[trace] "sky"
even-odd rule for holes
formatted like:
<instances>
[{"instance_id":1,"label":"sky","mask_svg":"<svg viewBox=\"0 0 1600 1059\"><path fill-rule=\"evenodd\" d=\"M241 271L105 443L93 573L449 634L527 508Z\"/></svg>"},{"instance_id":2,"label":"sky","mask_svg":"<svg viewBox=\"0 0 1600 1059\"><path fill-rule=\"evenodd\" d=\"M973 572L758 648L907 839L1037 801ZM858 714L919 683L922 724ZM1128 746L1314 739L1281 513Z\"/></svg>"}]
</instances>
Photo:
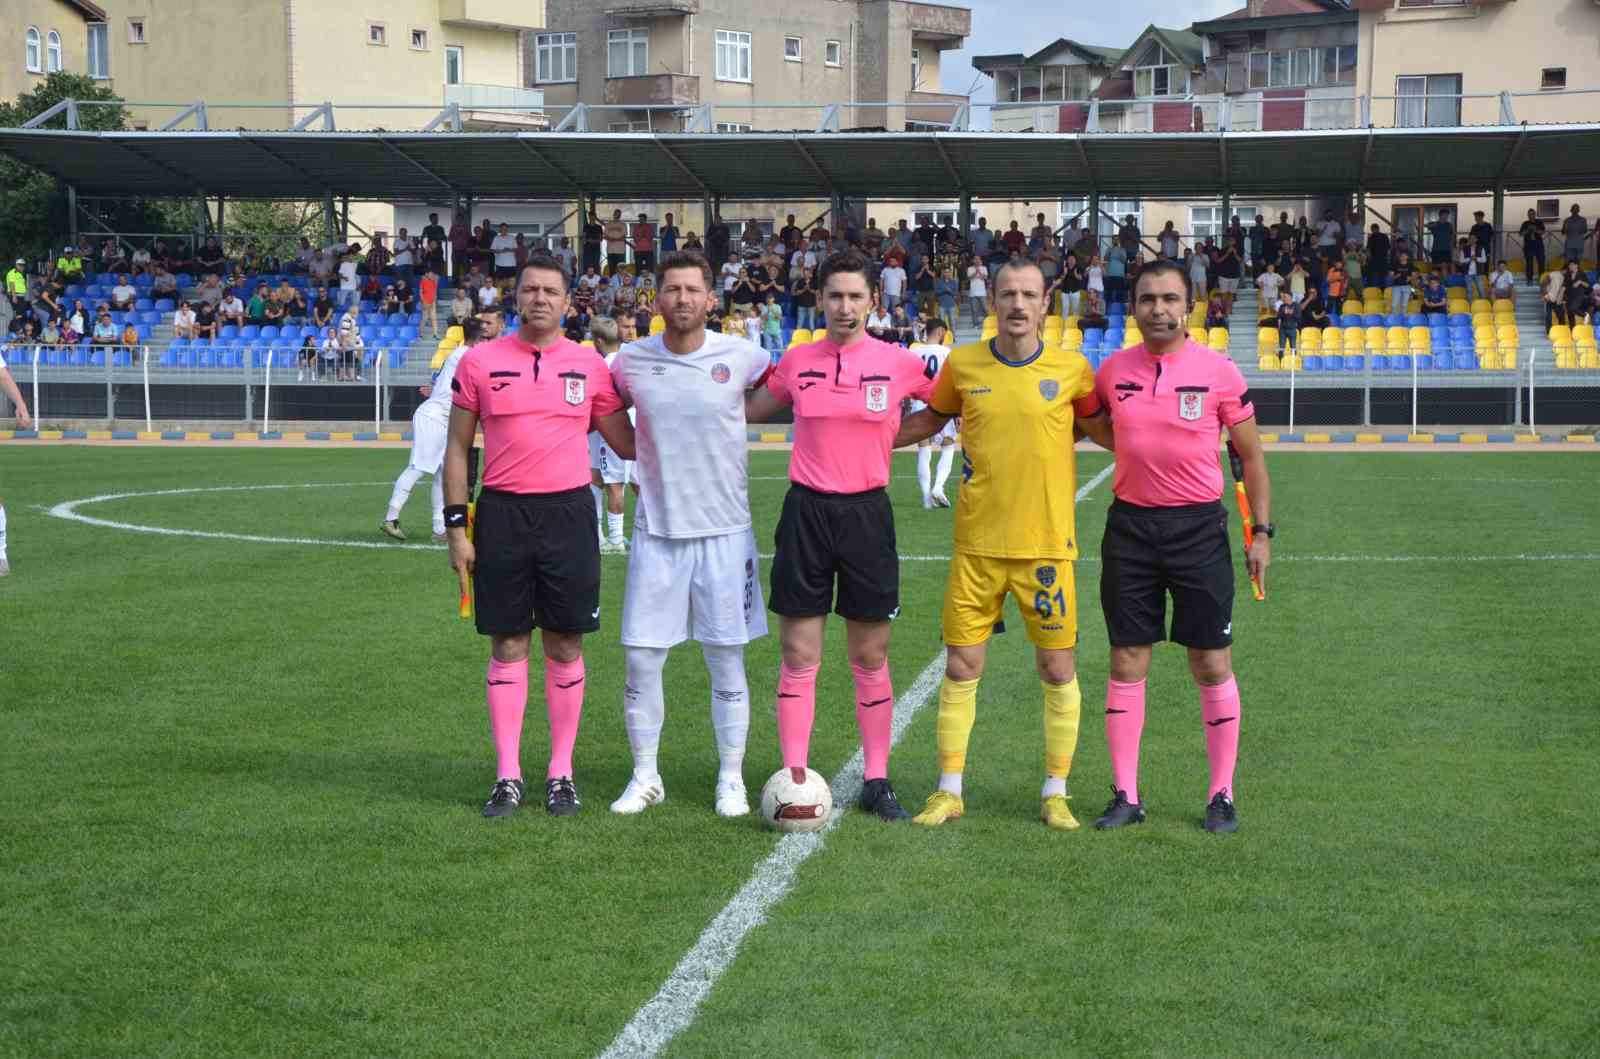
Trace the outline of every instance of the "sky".
<instances>
[{"instance_id":1,"label":"sky","mask_svg":"<svg viewBox=\"0 0 1600 1059\"><path fill-rule=\"evenodd\" d=\"M1110 0L1072 0L964 0L972 12L972 32L962 49L944 52L941 63L941 91L971 95L973 103L993 101L993 80L971 68L972 55L1018 53L1028 54L1063 36L1090 45L1126 47L1151 23L1180 28L1244 7L1246 0ZM973 115L986 127L986 114ZM1053 14L1040 13L1046 6L1056 9Z\"/></svg>"}]
</instances>

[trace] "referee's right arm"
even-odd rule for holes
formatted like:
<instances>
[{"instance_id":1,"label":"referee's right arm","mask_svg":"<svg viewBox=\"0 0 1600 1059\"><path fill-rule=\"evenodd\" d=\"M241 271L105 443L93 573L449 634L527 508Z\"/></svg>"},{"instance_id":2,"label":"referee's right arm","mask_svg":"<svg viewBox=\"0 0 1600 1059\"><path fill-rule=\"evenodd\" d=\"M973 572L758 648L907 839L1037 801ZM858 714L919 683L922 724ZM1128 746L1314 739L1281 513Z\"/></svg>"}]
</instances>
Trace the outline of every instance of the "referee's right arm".
<instances>
[{"instance_id":1,"label":"referee's right arm","mask_svg":"<svg viewBox=\"0 0 1600 1059\"><path fill-rule=\"evenodd\" d=\"M444 461L444 501L446 505L467 504L467 458L476 433L478 418L476 413L457 405L452 405L449 420L447 448Z\"/></svg>"}]
</instances>

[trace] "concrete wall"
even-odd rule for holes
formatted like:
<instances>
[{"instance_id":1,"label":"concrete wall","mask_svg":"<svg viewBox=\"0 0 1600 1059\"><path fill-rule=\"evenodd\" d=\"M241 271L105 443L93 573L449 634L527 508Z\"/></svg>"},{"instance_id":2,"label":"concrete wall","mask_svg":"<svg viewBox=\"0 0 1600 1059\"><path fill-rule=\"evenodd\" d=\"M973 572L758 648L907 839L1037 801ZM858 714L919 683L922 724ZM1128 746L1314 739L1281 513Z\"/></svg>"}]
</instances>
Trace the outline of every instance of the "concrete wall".
<instances>
[{"instance_id":1,"label":"concrete wall","mask_svg":"<svg viewBox=\"0 0 1600 1059\"><path fill-rule=\"evenodd\" d=\"M0 99L13 103L17 96L31 91L45 81L48 64L46 51L49 34L52 30L60 35L62 46L62 71L83 75L87 73L87 23L82 12L74 6L61 0L7 0L0 34ZM25 33L30 26L38 30L39 36L39 72L27 71L25 59Z\"/></svg>"}]
</instances>

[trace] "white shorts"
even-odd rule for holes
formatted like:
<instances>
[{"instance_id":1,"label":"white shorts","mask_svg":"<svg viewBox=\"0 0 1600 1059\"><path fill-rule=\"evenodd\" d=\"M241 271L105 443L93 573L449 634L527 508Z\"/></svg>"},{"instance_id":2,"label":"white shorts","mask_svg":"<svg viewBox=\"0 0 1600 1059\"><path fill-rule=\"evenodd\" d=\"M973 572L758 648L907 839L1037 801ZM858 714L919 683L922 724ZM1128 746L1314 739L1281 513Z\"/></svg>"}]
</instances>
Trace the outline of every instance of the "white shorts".
<instances>
[{"instance_id":1,"label":"white shorts","mask_svg":"<svg viewBox=\"0 0 1600 1059\"><path fill-rule=\"evenodd\" d=\"M1239 287L1240 280L1236 277L1219 277L1218 281L1219 289L1226 293L1236 293Z\"/></svg>"},{"instance_id":2,"label":"white shorts","mask_svg":"<svg viewBox=\"0 0 1600 1059\"><path fill-rule=\"evenodd\" d=\"M420 472L436 475L441 472L448 439L448 421L427 413L420 408L413 416L412 425L413 437L409 465Z\"/></svg>"},{"instance_id":3,"label":"white shorts","mask_svg":"<svg viewBox=\"0 0 1600 1059\"><path fill-rule=\"evenodd\" d=\"M708 645L743 645L768 633L755 536L752 529L714 537L678 539L656 536L636 527L630 552L623 606L621 641L626 646L668 648L691 638Z\"/></svg>"},{"instance_id":4,"label":"white shorts","mask_svg":"<svg viewBox=\"0 0 1600 1059\"><path fill-rule=\"evenodd\" d=\"M957 439L960 420L956 417L949 419L941 429L923 441L919 442L919 446L945 445L954 443ZM911 412L914 413L928 407L927 403L911 398L910 403Z\"/></svg>"},{"instance_id":5,"label":"white shorts","mask_svg":"<svg viewBox=\"0 0 1600 1059\"><path fill-rule=\"evenodd\" d=\"M599 473L604 484L625 485L632 481L633 461L621 459L603 440L598 432L590 432L588 439L591 469Z\"/></svg>"}]
</instances>

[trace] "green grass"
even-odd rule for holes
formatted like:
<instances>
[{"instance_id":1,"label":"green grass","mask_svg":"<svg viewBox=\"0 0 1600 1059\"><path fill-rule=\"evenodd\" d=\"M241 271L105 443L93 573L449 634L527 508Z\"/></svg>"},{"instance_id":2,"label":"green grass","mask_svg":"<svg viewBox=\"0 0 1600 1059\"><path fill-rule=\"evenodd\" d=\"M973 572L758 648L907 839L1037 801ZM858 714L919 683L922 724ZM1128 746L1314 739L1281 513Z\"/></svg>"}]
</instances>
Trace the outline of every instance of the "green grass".
<instances>
[{"instance_id":1,"label":"green grass","mask_svg":"<svg viewBox=\"0 0 1600 1059\"><path fill-rule=\"evenodd\" d=\"M536 809L492 825L477 816L493 774L481 688L485 646L458 618L443 551L265 544L140 534L49 519L40 508L90 494L250 484L375 483L331 488L179 495L106 502L83 513L129 523L371 543L400 451L28 447L0 447L14 571L0 592L0 1055L591 1055L608 1043L775 843L770 831L710 813L715 764L703 667L692 647L669 661L663 763L670 801L638 819L604 812L629 773L616 636L624 559L607 559L602 633L588 641L589 696L576 762L585 815L557 823ZM1214 838L1196 828L1207 780L1197 702L1178 648L1157 650L1140 784L1151 822L1130 832L1054 834L1036 824L1041 702L1021 624L993 644L969 761L967 818L934 832L846 816L672 1047L673 1055L1268 1054L1576 1054L1596 1051L1600 926L1593 561L1326 562L1306 556L1582 554L1599 551L1600 463L1581 454L1274 454L1275 520L1283 527L1264 605L1239 596L1234 629L1244 712L1237 837ZM1080 818L1097 813L1110 779L1099 712L1107 660L1094 561L1078 564L1085 713L1073 782ZM899 691L936 655L944 564L907 561L892 657ZM856 743L840 630L831 622L811 761L831 774ZM753 789L779 764L771 706L777 667L775 635L748 652L754 712L746 776ZM947 554L950 513L920 511L908 456L893 487L904 554ZM893 772L905 801L918 804L936 774L931 704L896 749ZM758 538L768 548L784 483L753 482ZM536 676L523 762L538 777L547 745ZM1080 505L1081 539L1097 543L1110 483ZM754 475L782 476L784 454L755 454ZM403 516L426 535L425 486ZM1106 463L1095 454L1079 461L1083 480Z\"/></svg>"}]
</instances>

